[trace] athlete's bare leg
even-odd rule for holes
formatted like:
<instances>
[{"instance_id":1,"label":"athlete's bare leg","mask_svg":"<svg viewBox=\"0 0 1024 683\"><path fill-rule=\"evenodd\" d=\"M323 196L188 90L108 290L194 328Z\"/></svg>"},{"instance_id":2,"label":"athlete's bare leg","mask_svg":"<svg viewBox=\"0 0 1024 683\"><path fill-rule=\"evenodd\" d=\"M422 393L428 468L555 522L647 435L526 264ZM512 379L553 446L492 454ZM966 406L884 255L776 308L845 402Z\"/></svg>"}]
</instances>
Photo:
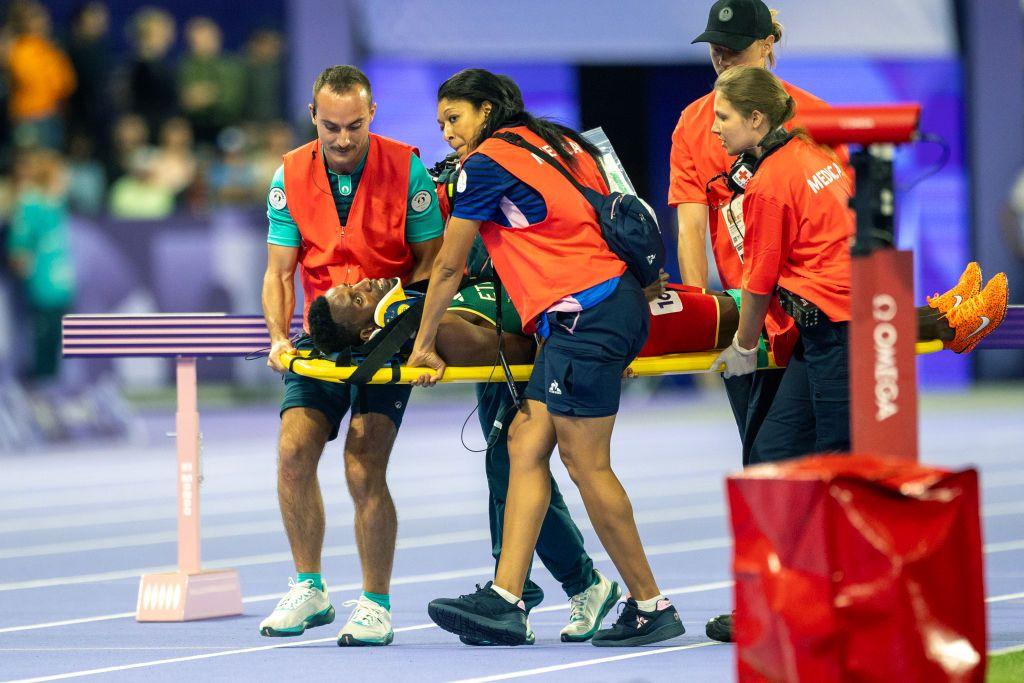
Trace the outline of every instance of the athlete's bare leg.
<instances>
[{"instance_id":1,"label":"athlete's bare leg","mask_svg":"<svg viewBox=\"0 0 1024 683\"><path fill-rule=\"evenodd\" d=\"M345 444L344 458L346 479L355 509L354 522L355 536L362 570L364 591L388 595L394 557L397 527L397 518L394 504L386 480L386 472L392 447L398 431L393 421L387 416L377 413L356 413L352 417Z\"/></svg>"},{"instance_id":2,"label":"athlete's bare leg","mask_svg":"<svg viewBox=\"0 0 1024 683\"><path fill-rule=\"evenodd\" d=\"M316 409L297 407L286 410L282 416L278 452L278 492L281 514L297 571L301 573L319 573L321 569L321 555L325 526L324 508L317 476L317 466L331 430L329 422L324 414Z\"/></svg>"}]
</instances>

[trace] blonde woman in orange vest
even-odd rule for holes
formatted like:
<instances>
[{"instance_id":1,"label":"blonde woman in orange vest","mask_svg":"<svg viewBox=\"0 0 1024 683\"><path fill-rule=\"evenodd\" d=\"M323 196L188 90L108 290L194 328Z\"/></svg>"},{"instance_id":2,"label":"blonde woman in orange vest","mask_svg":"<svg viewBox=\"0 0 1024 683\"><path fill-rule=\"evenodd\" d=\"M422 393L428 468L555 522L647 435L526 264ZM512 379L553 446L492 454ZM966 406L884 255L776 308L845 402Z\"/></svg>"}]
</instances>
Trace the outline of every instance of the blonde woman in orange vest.
<instances>
[{"instance_id":1,"label":"blonde woman in orange vest","mask_svg":"<svg viewBox=\"0 0 1024 683\"><path fill-rule=\"evenodd\" d=\"M524 333L536 332L544 339L521 405L509 431L510 474L501 553L495 579L468 596L431 601L427 611L439 626L463 637L513 645L528 643L529 629L521 592L551 495L549 459L557 442L561 458L581 493L594 527L631 593L614 627L598 631L590 641L597 646L639 645L666 640L684 632L677 610L658 588L643 549L628 497L610 466L610 440L619 402L621 373L640 350L648 333L648 306L641 286L603 240L594 210L557 169L525 149L493 136L502 131L520 135L595 190L608 192L592 149L576 132L536 118L524 110L504 78L481 69L467 69L450 78L438 90L438 121L448 143L465 160L459 174L445 242L433 268L418 335L408 364L435 370L419 378L418 384L431 385L444 374L445 365L435 348L438 324L457 289L474 238L479 232L502 282L522 320Z\"/></svg>"},{"instance_id":2,"label":"blonde woman in orange vest","mask_svg":"<svg viewBox=\"0 0 1024 683\"><path fill-rule=\"evenodd\" d=\"M415 148L369 132L376 108L368 78L354 66L332 66L320 74L314 85L310 114L318 138L286 154L268 193L268 264L263 283L263 308L272 342L268 365L285 376L279 444L278 491L281 511L297 572L288 592L259 629L265 636L297 636L310 627L332 623L335 613L320 572L325 516L317 475L318 463L326 443L336 438L342 418L352 412L344 449L345 474L355 509L355 532L363 576L363 592L337 639L340 646L385 645L392 642L389 589L396 539L396 513L385 478L389 456L412 388L408 386L371 386L358 398L349 385L329 384L284 371L280 354L313 347L306 335L293 345L288 334L295 303L294 274L299 271L305 305L304 322L311 302L335 285L360 283L382 288L390 277L408 282L427 278L442 241L443 227L433 184ZM366 304L355 289L353 306Z\"/></svg>"}]
</instances>

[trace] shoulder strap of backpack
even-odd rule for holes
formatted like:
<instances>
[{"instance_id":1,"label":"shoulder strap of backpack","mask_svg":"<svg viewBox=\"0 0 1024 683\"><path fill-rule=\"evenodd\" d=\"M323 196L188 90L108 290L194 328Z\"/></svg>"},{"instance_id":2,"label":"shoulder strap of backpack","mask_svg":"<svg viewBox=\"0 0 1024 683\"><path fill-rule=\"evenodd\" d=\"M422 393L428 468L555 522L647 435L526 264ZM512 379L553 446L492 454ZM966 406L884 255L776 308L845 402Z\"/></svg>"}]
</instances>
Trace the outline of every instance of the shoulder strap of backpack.
<instances>
[{"instance_id":1,"label":"shoulder strap of backpack","mask_svg":"<svg viewBox=\"0 0 1024 683\"><path fill-rule=\"evenodd\" d=\"M502 132L492 136L529 151L538 158L551 165L589 201L593 202L590 194L600 194L593 190L583 185L560 163L551 157L551 155L532 144L516 133L506 132Z\"/></svg>"}]
</instances>

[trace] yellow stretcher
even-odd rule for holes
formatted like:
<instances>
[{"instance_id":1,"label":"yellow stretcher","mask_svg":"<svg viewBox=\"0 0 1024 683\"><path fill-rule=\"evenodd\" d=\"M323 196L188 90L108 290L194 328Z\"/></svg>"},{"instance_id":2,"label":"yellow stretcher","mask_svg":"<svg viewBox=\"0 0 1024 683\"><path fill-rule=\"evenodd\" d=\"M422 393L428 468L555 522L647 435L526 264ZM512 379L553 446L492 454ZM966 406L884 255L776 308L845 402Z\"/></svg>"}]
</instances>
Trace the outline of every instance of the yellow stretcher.
<instances>
[{"instance_id":1,"label":"yellow stretcher","mask_svg":"<svg viewBox=\"0 0 1024 683\"><path fill-rule=\"evenodd\" d=\"M714 372L712 364L721 351L702 352L638 358L629 366L635 377ZM281 354L282 362L296 373L308 377L330 382L340 383L346 381L358 366L336 366L332 361L308 359L309 352L301 351L297 355ZM485 366L465 367L447 366L442 382L467 383L505 381L504 372L500 365L495 367ZM370 384L410 383L429 370L423 368L401 367L396 370L386 366L374 374ZM533 365L511 365L512 380L519 382L528 381ZM942 341L917 342L916 349L918 355L930 354L943 350ZM769 353L768 364L758 369L777 368L773 358Z\"/></svg>"}]
</instances>

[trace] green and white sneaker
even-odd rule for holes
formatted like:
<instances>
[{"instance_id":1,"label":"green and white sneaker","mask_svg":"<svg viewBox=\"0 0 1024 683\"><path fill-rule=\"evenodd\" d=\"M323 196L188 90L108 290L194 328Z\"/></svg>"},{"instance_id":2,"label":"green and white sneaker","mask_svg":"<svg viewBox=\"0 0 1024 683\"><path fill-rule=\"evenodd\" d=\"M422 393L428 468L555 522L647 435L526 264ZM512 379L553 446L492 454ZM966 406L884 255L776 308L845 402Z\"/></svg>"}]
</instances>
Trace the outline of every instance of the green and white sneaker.
<instances>
[{"instance_id":1,"label":"green and white sneaker","mask_svg":"<svg viewBox=\"0 0 1024 683\"><path fill-rule=\"evenodd\" d=\"M289 591L279 602L272 613L260 623L260 632L262 636L278 637L299 636L308 628L329 624L334 621L335 611L329 600L326 589L320 590L314 587L312 580L297 582L289 576Z\"/></svg>"},{"instance_id":2,"label":"green and white sneaker","mask_svg":"<svg viewBox=\"0 0 1024 683\"><path fill-rule=\"evenodd\" d=\"M337 645L342 646L381 646L390 644L395 636L391 624L390 611L362 595L358 600L345 601L344 606L355 606L347 622L338 634Z\"/></svg>"},{"instance_id":3,"label":"green and white sneaker","mask_svg":"<svg viewBox=\"0 0 1024 683\"><path fill-rule=\"evenodd\" d=\"M617 582L610 581L595 569L594 573L598 580L595 584L569 599L570 609L569 623L560 631L562 642L586 642L600 629L604 618L616 603L622 593Z\"/></svg>"}]
</instances>

